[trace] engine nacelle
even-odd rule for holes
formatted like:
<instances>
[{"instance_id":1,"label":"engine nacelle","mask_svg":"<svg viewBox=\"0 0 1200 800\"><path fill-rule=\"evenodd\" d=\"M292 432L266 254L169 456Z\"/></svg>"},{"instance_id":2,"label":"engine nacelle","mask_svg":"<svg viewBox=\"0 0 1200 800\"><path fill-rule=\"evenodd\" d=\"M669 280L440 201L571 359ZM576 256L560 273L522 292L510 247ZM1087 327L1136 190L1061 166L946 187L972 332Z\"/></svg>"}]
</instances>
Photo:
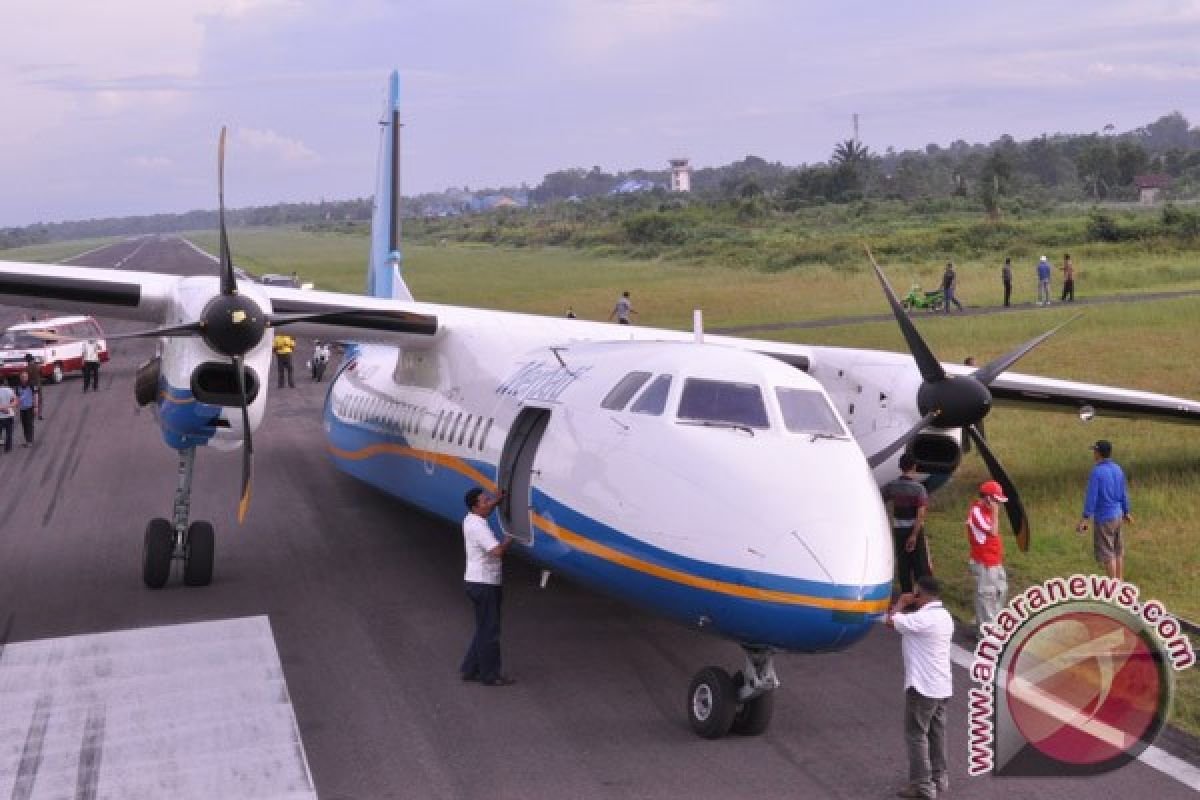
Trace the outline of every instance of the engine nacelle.
<instances>
[{"instance_id":1,"label":"engine nacelle","mask_svg":"<svg viewBox=\"0 0 1200 800\"><path fill-rule=\"evenodd\" d=\"M962 449L958 440L951 436L934 433L921 433L913 440L908 451L917 459L917 468L918 472L950 476L958 467L962 459Z\"/></svg>"}]
</instances>

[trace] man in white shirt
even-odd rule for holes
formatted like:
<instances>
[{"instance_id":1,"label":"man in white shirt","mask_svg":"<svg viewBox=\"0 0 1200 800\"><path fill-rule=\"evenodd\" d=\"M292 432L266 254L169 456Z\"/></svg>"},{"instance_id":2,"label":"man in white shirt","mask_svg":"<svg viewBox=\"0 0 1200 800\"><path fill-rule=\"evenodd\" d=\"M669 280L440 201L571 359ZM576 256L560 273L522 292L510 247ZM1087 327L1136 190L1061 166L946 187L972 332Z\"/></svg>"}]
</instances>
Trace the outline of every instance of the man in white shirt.
<instances>
[{"instance_id":1,"label":"man in white shirt","mask_svg":"<svg viewBox=\"0 0 1200 800\"><path fill-rule=\"evenodd\" d=\"M885 623L901 634L906 690L905 732L909 761L909 784L896 795L905 798L934 798L948 789L945 730L946 705L953 693L950 650L954 627L953 619L941 603L939 582L931 576L920 576L912 594L901 594L885 618ZM912 605L916 609L905 612Z\"/></svg>"},{"instance_id":2,"label":"man in white shirt","mask_svg":"<svg viewBox=\"0 0 1200 800\"><path fill-rule=\"evenodd\" d=\"M487 686L509 686L516 681L502 673L500 643L502 591L502 558L513 539L508 535L499 542L488 525L487 518L504 497L503 491L490 496L477 486L466 493L464 499L468 511L462 523L466 560L464 579L466 592L474 607L476 624L476 630L460 667L461 678L465 681L477 681Z\"/></svg>"},{"instance_id":3,"label":"man in white shirt","mask_svg":"<svg viewBox=\"0 0 1200 800\"><path fill-rule=\"evenodd\" d=\"M83 392L87 391L90 385L93 390L98 391L98 382L100 363L100 353L99 346L96 340L92 338L87 340L83 346Z\"/></svg>"}]
</instances>

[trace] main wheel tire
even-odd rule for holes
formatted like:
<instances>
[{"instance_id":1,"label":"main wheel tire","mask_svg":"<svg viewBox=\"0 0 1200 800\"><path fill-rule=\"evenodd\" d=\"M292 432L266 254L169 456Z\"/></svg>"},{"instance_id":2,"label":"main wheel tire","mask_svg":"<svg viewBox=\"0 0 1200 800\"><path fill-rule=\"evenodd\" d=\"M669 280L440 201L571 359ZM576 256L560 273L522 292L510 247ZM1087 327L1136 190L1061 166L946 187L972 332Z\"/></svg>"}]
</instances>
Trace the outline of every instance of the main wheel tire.
<instances>
[{"instance_id":1,"label":"main wheel tire","mask_svg":"<svg viewBox=\"0 0 1200 800\"><path fill-rule=\"evenodd\" d=\"M153 518L147 525L144 538L143 561L143 579L146 586L153 589L159 589L165 586L169 576L174 547L174 532L172 524L164 518Z\"/></svg>"},{"instance_id":2,"label":"main wheel tire","mask_svg":"<svg viewBox=\"0 0 1200 800\"><path fill-rule=\"evenodd\" d=\"M718 667L706 667L696 674L690 685L688 694L687 707L690 725L699 736L709 739L721 738L729 732L737 709L737 691L732 679L726 671Z\"/></svg>"},{"instance_id":3,"label":"main wheel tire","mask_svg":"<svg viewBox=\"0 0 1200 800\"><path fill-rule=\"evenodd\" d=\"M64 377L64 372L61 363L55 362L52 368L51 374L49 377L50 383L55 384L61 383Z\"/></svg>"},{"instance_id":4,"label":"main wheel tire","mask_svg":"<svg viewBox=\"0 0 1200 800\"><path fill-rule=\"evenodd\" d=\"M215 536L212 524L206 521L195 521L188 527L184 574L184 583L188 586L206 586L211 583L215 550Z\"/></svg>"},{"instance_id":5,"label":"main wheel tire","mask_svg":"<svg viewBox=\"0 0 1200 800\"><path fill-rule=\"evenodd\" d=\"M766 732L772 718L775 704L775 690L770 690L742 704L735 714L731 728L732 732L742 735L751 736L761 735ZM743 673L739 671L733 678L735 689L739 689L744 683Z\"/></svg>"}]
</instances>

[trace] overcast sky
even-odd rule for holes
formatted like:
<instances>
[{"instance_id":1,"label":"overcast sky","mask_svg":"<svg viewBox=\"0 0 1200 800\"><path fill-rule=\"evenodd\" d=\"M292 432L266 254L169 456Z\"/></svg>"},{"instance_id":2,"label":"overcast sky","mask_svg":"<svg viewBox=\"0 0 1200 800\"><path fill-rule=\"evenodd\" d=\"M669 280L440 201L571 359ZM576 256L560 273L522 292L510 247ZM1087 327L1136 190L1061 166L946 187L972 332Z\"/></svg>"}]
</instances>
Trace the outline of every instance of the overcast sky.
<instances>
[{"instance_id":1,"label":"overcast sky","mask_svg":"<svg viewBox=\"0 0 1200 800\"><path fill-rule=\"evenodd\" d=\"M0 0L0 226L214 207L216 142L221 124L230 126L226 197L230 207L370 195L386 75L394 67L401 71L404 111L404 192L410 194L456 186L536 185L546 172L567 167L662 168L670 156L688 155L696 166L721 165L751 154L792 165L826 160L858 111L862 141L875 150L1042 134L1135 128L1175 109L1200 124L1200 0L944 2L751 0L173 0Z\"/></svg>"}]
</instances>

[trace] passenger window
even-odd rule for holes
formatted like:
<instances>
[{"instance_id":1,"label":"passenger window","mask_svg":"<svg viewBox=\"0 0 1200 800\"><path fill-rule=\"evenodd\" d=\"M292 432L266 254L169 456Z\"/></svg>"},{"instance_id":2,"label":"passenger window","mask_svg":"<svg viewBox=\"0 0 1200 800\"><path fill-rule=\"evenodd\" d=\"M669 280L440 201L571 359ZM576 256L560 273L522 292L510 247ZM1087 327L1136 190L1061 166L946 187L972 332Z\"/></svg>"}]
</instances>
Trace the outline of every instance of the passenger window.
<instances>
[{"instance_id":1,"label":"passenger window","mask_svg":"<svg viewBox=\"0 0 1200 800\"><path fill-rule=\"evenodd\" d=\"M482 416L475 419L475 423L469 440L468 447L472 449L475 449L476 438L479 432L483 420Z\"/></svg>"},{"instance_id":2,"label":"passenger window","mask_svg":"<svg viewBox=\"0 0 1200 800\"><path fill-rule=\"evenodd\" d=\"M655 415L661 415L665 409L672 378L665 374L656 377L634 402L631 408L631 412Z\"/></svg>"},{"instance_id":3,"label":"passenger window","mask_svg":"<svg viewBox=\"0 0 1200 800\"><path fill-rule=\"evenodd\" d=\"M635 371L628 374L618 382L603 400L601 404L603 408L616 411L622 410L633 396L651 376L651 372Z\"/></svg>"},{"instance_id":4,"label":"passenger window","mask_svg":"<svg viewBox=\"0 0 1200 800\"><path fill-rule=\"evenodd\" d=\"M472 419L472 415L468 415L464 424L458 436L457 441L457 445L463 445L464 440Z\"/></svg>"},{"instance_id":5,"label":"passenger window","mask_svg":"<svg viewBox=\"0 0 1200 800\"><path fill-rule=\"evenodd\" d=\"M681 420L745 426L751 428L769 428L764 400L760 388L755 384L688 378L685 382L679 408L678 416Z\"/></svg>"},{"instance_id":6,"label":"passenger window","mask_svg":"<svg viewBox=\"0 0 1200 800\"><path fill-rule=\"evenodd\" d=\"M437 420L433 428L432 435L431 433L432 438L437 439L440 427L443 421L445 413L444 411L439 411Z\"/></svg>"},{"instance_id":7,"label":"passenger window","mask_svg":"<svg viewBox=\"0 0 1200 800\"><path fill-rule=\"evenodd\" d=\"M488 418L485 428L479 442L479 448L481 451L485 449L485 445L494 421L494 418Z\"/></svg>"}]
</instances>

